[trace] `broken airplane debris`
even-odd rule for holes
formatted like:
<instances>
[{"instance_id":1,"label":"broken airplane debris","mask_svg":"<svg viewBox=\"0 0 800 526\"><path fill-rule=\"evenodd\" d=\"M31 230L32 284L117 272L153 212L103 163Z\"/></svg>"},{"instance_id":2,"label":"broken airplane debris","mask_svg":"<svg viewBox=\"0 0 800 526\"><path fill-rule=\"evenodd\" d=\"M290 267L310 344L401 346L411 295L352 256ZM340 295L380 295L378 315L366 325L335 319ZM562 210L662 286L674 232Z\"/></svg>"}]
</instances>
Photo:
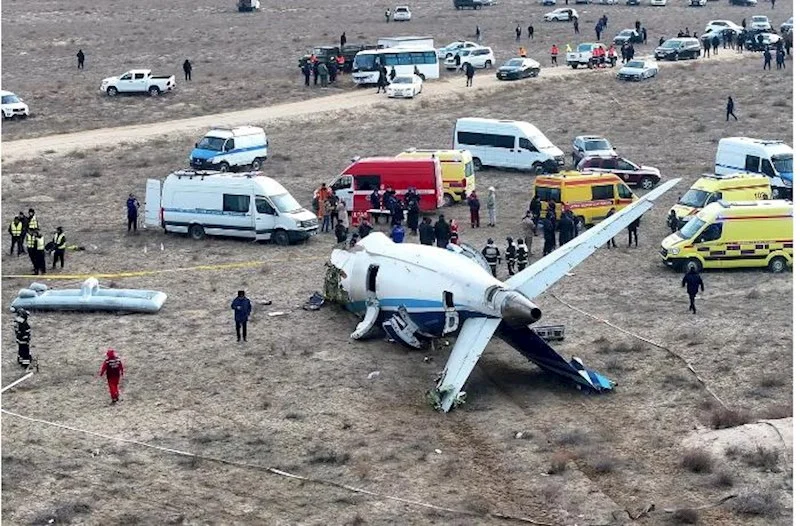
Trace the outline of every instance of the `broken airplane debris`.
<instances>
[{"instance_id":1,"label":"broken airplane debris","mask_svg":"<svg viewBox=\"0 0 800 526\"><path fill-rule=\"evenodd\" d=\"M382 233L371 233L349 250L334 249L328 264L325 285L325 300L344 305L348 310L364 316L350 337L362 340L378 324L390 339L418 349L436 339L459 332L453 349L435 388L428 393L428 398L437 409L447 411L464 399L462 388L488 343L495 334L543 369L572 381L577 387L603 392L614 388L614 383L596 371L586 368L578 357L567 361L548 345L530 326L541 318L543 312L532 301L632 222L651 208L655 200L677 184L680 178L665 183L504 282L493 277L475 249L451 246L449 250L423 245L394 243Z\"/></svg>"}]
</instances>

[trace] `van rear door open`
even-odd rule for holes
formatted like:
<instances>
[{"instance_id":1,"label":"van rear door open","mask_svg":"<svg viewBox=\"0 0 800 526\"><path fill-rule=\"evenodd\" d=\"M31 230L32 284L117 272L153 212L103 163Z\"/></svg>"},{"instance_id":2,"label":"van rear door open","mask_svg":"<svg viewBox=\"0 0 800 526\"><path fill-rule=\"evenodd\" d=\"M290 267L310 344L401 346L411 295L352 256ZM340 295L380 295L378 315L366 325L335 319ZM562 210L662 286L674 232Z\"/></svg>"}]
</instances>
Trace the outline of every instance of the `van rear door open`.
<instances>
[{"instance_id":1,"label":"van rear door open","mask_svg":"<svg viewBox=\"0 0 800 526\"><path fill-rule=\"evenodd\" d=\"M161 182L156 179L148 179L146 184L145 203L145 226L157 227L161 227Z\"/></svg>"}]
</instances>

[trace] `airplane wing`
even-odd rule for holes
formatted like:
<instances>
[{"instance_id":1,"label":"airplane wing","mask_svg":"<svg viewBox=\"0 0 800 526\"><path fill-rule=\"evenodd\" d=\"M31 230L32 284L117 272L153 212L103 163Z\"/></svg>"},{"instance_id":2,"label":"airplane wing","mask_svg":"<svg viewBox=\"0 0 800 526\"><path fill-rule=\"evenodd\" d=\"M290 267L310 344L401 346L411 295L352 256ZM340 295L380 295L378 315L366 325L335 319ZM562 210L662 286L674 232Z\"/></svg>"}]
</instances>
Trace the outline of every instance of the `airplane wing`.
<instances>
[{"instance_id":1,"label":"airplane wing","mask_svg":"<svg viewBox=\"0 0 800 526\"><path fill-rule=\"evenodd\" d=\"M483 352L502 320L498 318L468 318L463 323L458 337L452 350L442 375L435 389L429 393L429 397L436 408L444 412L448 412L456 401L461 390Z\"/></svg>"},{"instance_id":2,"label":"airplane wing","mask_svg":"<svg viewBox=\"0 0 800 526\"><path fill-rule=\"evenodd\" d=\"M587 258L596 250L624 229L637 218L641 216L652 207L656 199L674 187L681 180L679 178L668 181L597 225L589 229L566 244L529 266L521 272L514 275L504 283L532 300L557 282L567 273Z\"/></svg>"}]
</instances>

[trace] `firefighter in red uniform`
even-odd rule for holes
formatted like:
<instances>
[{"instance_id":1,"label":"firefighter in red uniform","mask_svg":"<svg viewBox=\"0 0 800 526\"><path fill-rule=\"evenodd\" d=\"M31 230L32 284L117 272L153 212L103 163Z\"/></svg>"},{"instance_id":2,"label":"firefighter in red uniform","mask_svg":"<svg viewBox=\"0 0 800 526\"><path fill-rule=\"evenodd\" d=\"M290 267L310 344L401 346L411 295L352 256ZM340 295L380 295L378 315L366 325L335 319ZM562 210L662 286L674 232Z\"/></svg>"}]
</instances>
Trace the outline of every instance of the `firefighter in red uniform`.
<instances>
[{"instance_id":1,"label":"firefighter in red uniform","mask_svg":"<svg viewBox=\"0 0 800 526\"><path fill-rule=\"evenodd\" d=\"M119 383L124 373L124 369L121 361L112 348L107 350L106 358L101 367L98 377L106 375L110 394L113 404L117 403L120 399L119 387Z\"/></svg>"}]
</instances>

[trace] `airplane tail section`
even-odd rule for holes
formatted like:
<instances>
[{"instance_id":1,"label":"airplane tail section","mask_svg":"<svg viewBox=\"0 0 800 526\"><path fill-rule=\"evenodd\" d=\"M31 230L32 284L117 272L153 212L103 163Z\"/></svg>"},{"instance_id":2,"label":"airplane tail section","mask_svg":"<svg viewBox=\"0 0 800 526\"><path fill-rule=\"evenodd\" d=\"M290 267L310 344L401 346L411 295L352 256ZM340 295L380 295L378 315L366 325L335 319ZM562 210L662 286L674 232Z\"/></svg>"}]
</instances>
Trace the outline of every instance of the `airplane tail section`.
<instances>
[{"instance_id":1,"label":"airplane tail section","mask_svg":"<svg viewBox=\"0 0 800 526\"><path fill-rule=\"evenodd\" d=\"M578 358L573 357L571 361L568 361L547 344L540 336L526 326L515 327L503 322L498 329L497 335L523 355L543 369L561 376L572 382L580 389L587 389L599 392L611 391L616 384L596 371L584 367L583 362Z\"/></svg>"}]
</instances>

